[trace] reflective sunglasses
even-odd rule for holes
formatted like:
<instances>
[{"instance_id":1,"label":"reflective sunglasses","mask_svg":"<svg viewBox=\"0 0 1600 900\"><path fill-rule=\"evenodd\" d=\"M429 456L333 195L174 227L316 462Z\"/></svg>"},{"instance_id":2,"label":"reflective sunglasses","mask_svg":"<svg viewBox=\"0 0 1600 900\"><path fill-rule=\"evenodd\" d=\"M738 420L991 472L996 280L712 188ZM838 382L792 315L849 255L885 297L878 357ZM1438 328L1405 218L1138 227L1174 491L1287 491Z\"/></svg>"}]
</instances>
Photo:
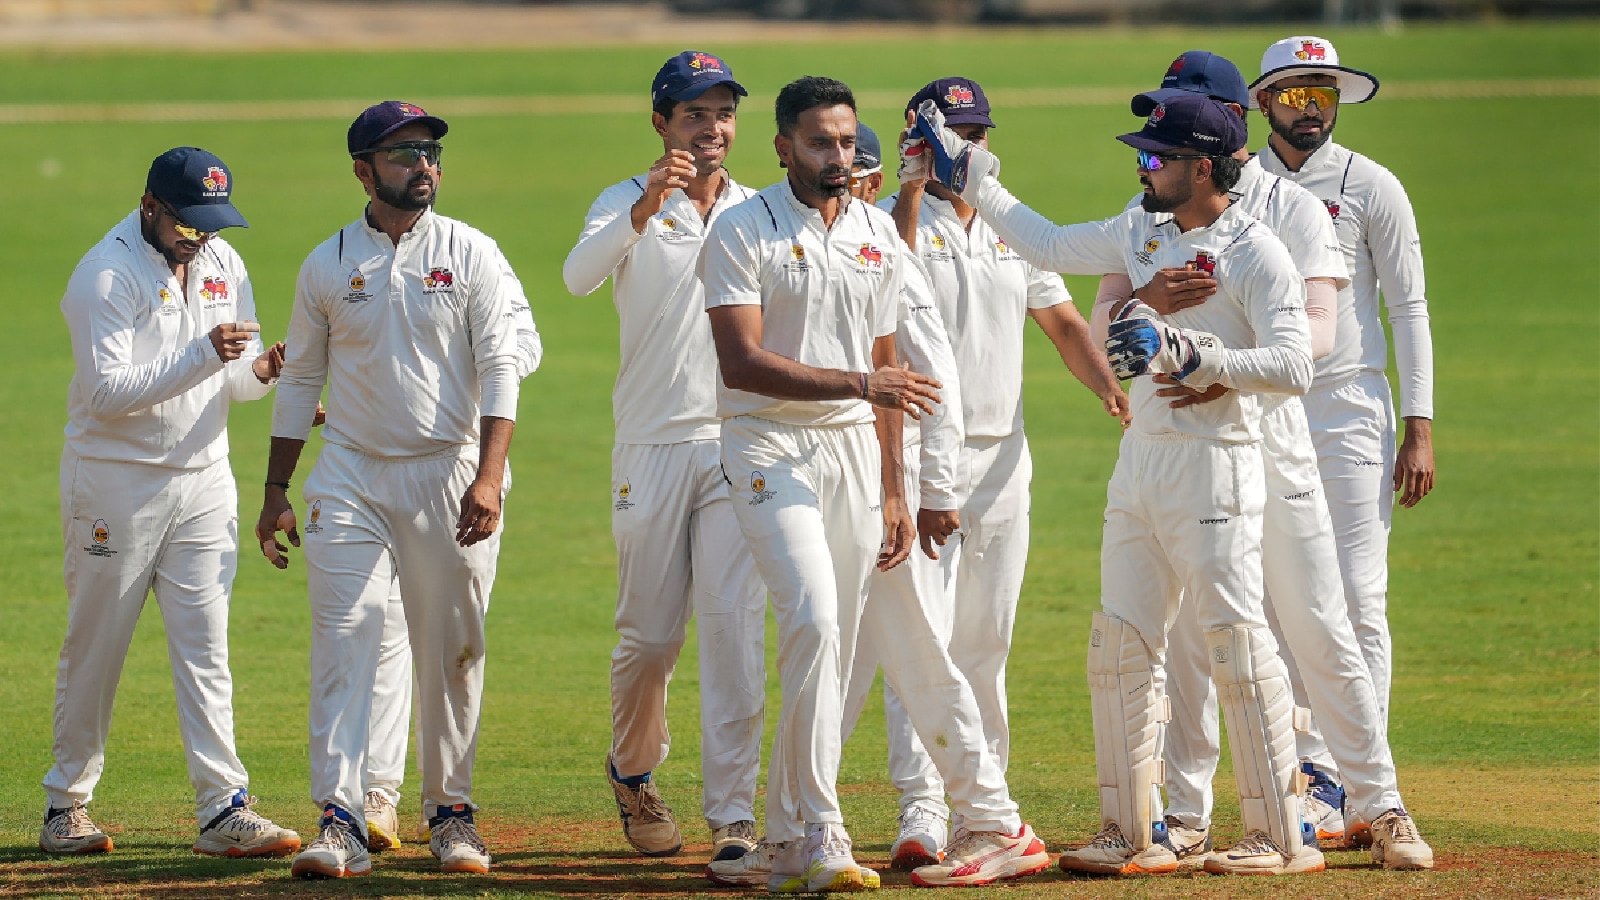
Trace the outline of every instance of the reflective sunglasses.
<instances>
[{"instance_id":1,"label":"reflective sunglasses","mask_svg":"<svg viewBox=\"0 0 1600 900\"><path fill-rule=\"evenodd\" d=\"M1209 154L1181 155L1140 150L1138 154L1138 167L1143 170L1149 172L1159 171L1169 162L1183 161L1212 158Z\"/></svg>"},{"instance_id":2,"label":"reflective sunglasses","mask_svg":"<svg viewBox=\"0 0 1600 900\"><path fill-rule=\"evenodd\" d=\"M1314 102L1319 110L1329 110L1338 104L1340 93L1338 87L1322 86L1307 86L1267 90L1277 95L1277 103L1298 111L1303 111Z\"/></svg>"},{"instance_id":3,"label":"reflective sunglasses","mask_svg":"<svg viewBox=\"0 0 1600 900\"><path fill-rule=\"evenodd\" d=\"M218 233L214 231L208 232L197 229L184 222L177 214L174 208L160 198L156 198L158 203L173 220L176 231L186 240L197 243L203 243L214 237Z\"/></svg>"},{"instance_id":4,"label":"reflective sunglasses","mask_svg":"<svg viewBox=\"0 0 1600 900\"><path fill-rule=\"evenodd\" d=\"M432 167L441 164L442 144L436 140L427 141L411 141L359 151L355 156L385 153L389 162L403 167L409 168L424 160Z\"/></svg>"}]
</instances>

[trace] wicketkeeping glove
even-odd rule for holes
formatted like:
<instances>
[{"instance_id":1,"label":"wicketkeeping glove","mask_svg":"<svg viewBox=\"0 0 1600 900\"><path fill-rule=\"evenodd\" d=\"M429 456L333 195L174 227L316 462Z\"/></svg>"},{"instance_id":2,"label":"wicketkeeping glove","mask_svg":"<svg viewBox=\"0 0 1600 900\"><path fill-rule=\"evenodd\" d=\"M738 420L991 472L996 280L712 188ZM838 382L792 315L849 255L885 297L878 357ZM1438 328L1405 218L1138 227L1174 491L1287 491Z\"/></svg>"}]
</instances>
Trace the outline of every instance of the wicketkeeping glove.
<instances>
[{"instance_id":1,"label":"wicketkeeping glove","mask_svg":"<svg viewBox=\"0 0 1600 900\"><path fill-rule=\"evenodd\" d=\"M899 182L903 184L909 181L925 180L929 176L928 161L931 155L926 142L914 126L902 131L900 142L900 161L897 176Z\"/></svg>"},{"instance_id":2,"label":"wicketkeeping glove","mask_svg":"<svg viewBox=\"0 0 1600 900\"><path fill-rule=\"evenodd\" d=\"M923 102L917 110L916 126L932 156L932 177L958 195L965 203L975 206L979 186L985 176L997 176L1000 168L999 160L991 153L966 141L945 125L944 116L932 99Z\"/></svg>"},{"instance_id":3,"label":"wicketkeeping glove","mask_svg":"<svg viewBox=\"0 0 1600 900\"><path fill-rule=\"evenodd\" d=\"M1120 380L1152 373L1165 373L1183 382L1208 386L1218 380L1222 345L1216 337L1204 332L1184 330L1161 321L1146 304L1136 300L1130 302L1110 325L1105 346L1112 369Z\"/></svg>"}]
</instances>

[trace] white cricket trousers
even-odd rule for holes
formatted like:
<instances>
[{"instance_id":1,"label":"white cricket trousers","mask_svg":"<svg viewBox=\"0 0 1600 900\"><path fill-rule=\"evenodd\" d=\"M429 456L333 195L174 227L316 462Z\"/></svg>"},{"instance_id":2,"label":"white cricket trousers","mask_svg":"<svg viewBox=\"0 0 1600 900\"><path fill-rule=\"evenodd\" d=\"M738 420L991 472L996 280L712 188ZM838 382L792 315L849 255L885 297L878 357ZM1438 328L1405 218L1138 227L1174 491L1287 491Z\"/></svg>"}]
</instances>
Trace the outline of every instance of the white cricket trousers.
<instances>
[{"instance_id":1,"label":"white cricket trousers","mask_svg":"<svg viewBox=\"0 0 1600 900\"><path fill-rule=\"evenodd\" d=\"M477 474L478 446L465 445L427 456L401 460L374 457L332 443L325 446L305 487L307 507L304 544L313 621L311 662L310 755L313 800L320 805L332 802L359 816L366 790L370 720L388 607L394 585L398 584L417 682L418 749L423 815L430 818L438 806L472 803L470 793L480 714L485 652L484 622L494 578L500 533L467 549L454 542L461 497Z\"/></svg>"},{"instance_id":2,"label":"white cricket trousers","mask_svg":"<svg viewBox=\"0 0 1600 900\"><path fill-rule=\"evenodd\" d=\"M927 559L918 545L904 563L886 572L873 571L869 577L868 595L846 694L842 739L847 741L859 719L880 662L884 669L890 776L899 793L902 812L916 803L948 818L945 796L947 786L958 817L970 830L1015 833L1022 827L1016 804L1010 798L1004 774L985 739L975 694L948 654L955 540L939 548L940 560ZM904 449L905 492L913 517L917 512L920 462L916 443Z\"/></svg>"},{"instance_id":3,"label":"white cricket trousers","mask_svg":"<svg viewBox=\"0 0 1600 900\"><path fill-rule=\"evenodd\" d=\"M1392 487L1397 449L1396 420L1389 384L1382 372L1364 371L1346 382L1314 387L1303 399L1312 433L1335 535L1348 610L1360 649L1369 669L1383 722L1387 723L1392 672L1392 645L1387 619L1388 549L1394 499Z\"/></svg>"},{"instance_id":4,"label":"white cricket trousers","mask_svg":"<svg viewBox=\"0 0 1600 900\"><path fill-rule=\"evenodd\" d=\"M1393 762L1370 677L1348 617L1333 536L1314 448L1299 398L1267 399L1261 451L1266 487L1262 563L1266 589L1266 614L1286 666L1296 705L1312 709L1314 727L1296 734L1297 756L1342 777L1353 807L1373 819L1387 809L1402 806ZM1164 733L1167 811L1192 828L1209 828L1213 802L1212 781L1220 760L1218 701L1204 632L1193 604L1184 604L1169 636L1166 688L1173 716Z\"/></svg>"},{"instance_id":5,"label":"white cricket trousers","mask_svg":"<svg viewBox=\"0 0 1600 900\"><path fill-rule=\"evenodd\" d=\"M843 693L849 678L867 585L884 534L879 448L873 425L813 427L789 425L755 417L741 416L723 420L722 458L736 517L771 597L778 627L778 665L783 700L769 764L767 798L767 838L777 843L804 838L806 824L843 823L836 787L840 759Z\"/></svg>"},{"instance_id":6,"label":"white cricket trousers","mask_svg":"<svg viewBox=\"0 0 1600 900\"><path fill-rule=\"evenodd\" d=\"M620 639L612 655L612 760L620 775L631 778L653 770L666 760L671 742L667 719L667 688L684 641L691 612L697 619L702 740L703 810L711 829L754 818L765 695L764 637L766 593L737 521L722 466L719 440L704 440L660 445L615 445L612 460L612 530L618 554L618 598L614 623Z\"/></svg>"},{"instance_id":7,"label":"white cricket trousers","mask_svg":"<svg viewBox=\"0 0 1600 900\"><path fill-rule=\"evenodd\" d=\"M227 459L195 471L83 458L66 448L60 465L60 501L64 547L64 578L69 600L68 625L59 660L54 715L53 765L42 782L53 809L89 802L102 772L115 694L134 630L148 594L154 591L166 633L180 729L200 825L211 821L249 781L235 750L227 636L230 596L237 563L237 491Z\"/></svg>"}]
</instances>

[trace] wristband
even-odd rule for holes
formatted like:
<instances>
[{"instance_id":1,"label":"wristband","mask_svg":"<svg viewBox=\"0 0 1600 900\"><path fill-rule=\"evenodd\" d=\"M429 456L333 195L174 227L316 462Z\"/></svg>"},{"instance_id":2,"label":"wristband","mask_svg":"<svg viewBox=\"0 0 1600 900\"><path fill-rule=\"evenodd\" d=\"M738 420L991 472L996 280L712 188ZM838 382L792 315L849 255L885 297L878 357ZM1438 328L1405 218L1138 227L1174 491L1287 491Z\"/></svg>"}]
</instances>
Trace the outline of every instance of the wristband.
<instances>
[{"instance_id":1,"label":"wristband","mask_svg":"<svg viewBox=\"0 0 1600 900\"><path fill-rule=\"evenodd\" d=\"M271 480L265 482L265 486L278 486L282 488L286 491L290 489L290 481L269 481Z\"/></svg>"},{"instance_id":2,"label":"wristband","mask_svg":"<svg viewBox=\"0 0 1600 900\"><path fill-rule=\"evenodd\" d=\"M861 385L862 383L861 399L866 400L868 399L868 389L869 373L863 372L861 375Z\"/></svg>"}]
</instances>

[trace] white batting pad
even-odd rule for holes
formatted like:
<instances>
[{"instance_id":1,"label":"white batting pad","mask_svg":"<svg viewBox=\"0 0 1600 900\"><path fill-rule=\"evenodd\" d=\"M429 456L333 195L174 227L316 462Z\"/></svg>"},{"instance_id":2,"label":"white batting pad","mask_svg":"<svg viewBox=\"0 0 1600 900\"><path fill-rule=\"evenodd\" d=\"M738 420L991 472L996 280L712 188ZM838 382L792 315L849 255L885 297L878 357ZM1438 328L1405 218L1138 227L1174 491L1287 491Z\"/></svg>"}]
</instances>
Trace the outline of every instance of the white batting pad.
<instances>
[{"instance_id":1,"label":"white batting pad","mask_svg":"<svg viewBox=\"0 0 1600 900\"><path fill-rule=\"evenodd\" d=\"M1099 612L1093 618L1088 660L1088 680L1090 685L1103 825L1115 822L1137 852L1148 847L1151 841L1153 787L1162 782L1158 754L1160 724L1167 720L1165 698L1158 696L1154 683L1153 656L1142 636L1131 623Z\"/></svg>"},{"instance_id":2,"label":"white batting pad","mask_svg":"<svg viewBox=\"0 0 1600 900\"><path fill-rule=\"evenodd\" d=\"M1207 645L1230 740L1245 832L1264 831L1290 857L1302 847L1300 804L1295 789L1298 768L1294 732L1295 708L1287 673L1267 630L1241 626L1215 628L1207 631Z\"/></svg>"}]
</instances>

